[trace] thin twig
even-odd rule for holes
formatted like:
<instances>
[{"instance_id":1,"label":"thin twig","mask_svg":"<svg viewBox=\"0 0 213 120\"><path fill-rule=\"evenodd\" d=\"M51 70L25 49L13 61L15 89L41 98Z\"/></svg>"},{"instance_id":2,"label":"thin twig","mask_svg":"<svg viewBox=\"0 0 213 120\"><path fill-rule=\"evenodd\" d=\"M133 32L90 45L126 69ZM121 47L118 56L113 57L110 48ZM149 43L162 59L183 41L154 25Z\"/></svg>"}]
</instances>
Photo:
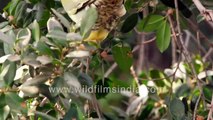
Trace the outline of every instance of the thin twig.
<instances>
[{"instance_id":1,"label":"thin twig","mask_svg":"<svg viewBox=\"0 0 213 120\"><path fill-rule=\"evenodd\" d=\"M213 21L213 10L209 10L204 7L201 3L200 0L191 0L193 1L195 5L198 9L200 11L201 15L203 15L207 21Z\"/></svg>"},{"instance_id":2,"label":"thin twig","mask_svg":"<svg viewBox=\"0 0 213 120\"><path fill-rule=\"evenodd\" d=\"M194 66L192 62L192 59L187 49L184 45L183 38L180 26L179 15L178 5L178 1L176 0L175 1L175 5L176 17L178 32L180 34L179 36L179 40L181 44L181 48L183 48L183 54L185 57L186 61L189 65L192 71L193 76L196 78L198 87L200 91L201 96L203 94L202 91L202 87L201 85L198 77ZM197 119L196 118L196 110L194 113L193 120Z\"/></svg>"},{"instance_id":3,"label":"thin twig","mask_svg":"<svg viewBox=\"0 0 213 120\"><path fill-rule=\"evenodd\" d=\"M210 41L209 41L208 37L204 34L203 33L199 28L197 24L189 19L186 20L188 21L190 28L191 26L191 30L194 30L192 31L197 32L197 30L200 34L200 37L204 39L207 44L211 47L213 47L213 43Z\"/></svg>"},{"instance_id":4,"label":"thin twig","mask_svg":"<svg viewBox=\"0 0 213 120\"><path fill-rule=\"evenodd\" d=\"M195 38L194 34L193 36L192 34L192 32L191 34L188 30L184 30L185 33L191 37L192 37L192 40L195 41L196 45L197 43L198 48L202 53L206 54L206 52L207 52L203 46L201 46L200 42L200 38L201 32L200 34L199 30L197 30L197 34L199 34L199 38Z\"/></svg>"},{"instance_id":5,"label":"thin twig","mask_svg":"<svg viewBox=\"0 0 213 120\"><path fill-rule=\"evenodd\" d=\"M146 48L145 48L144 44L139 44L140 47L139 48L138 57L136 70L136 74L140 74L143 68L147 68L147 64L145 64L147 60L145 56L146 56L147 53L145 51ZM147 16L149 12L148 7L148 5L145 5L143 11L142 11L145 18ZM146 37L146 35L139 35L139 39L138 39L140 43L143 43L145 41Z\"/></svg>"},{"instance_id":6,"label":"thin twig","mask_svg":"<svg viewBox=\"0 0 213 120\"><path fill-rule=\"evenodd\" d=\"M176 63L177 57L176 52L177 54L177 47L176 49L177 44L176 46L177 39L176 32L175 33L175 28L174 28L172 20L171 15L168 15L168 19L170 24L170 27L172 31L172 39L173 37L172 44L172 62L173 64Z\"/></svg>"},{"instance_id":7,"label":"thin twig","mask_svg":"<svg viewBox=\"0 0 213 120\"><path fill-rule=\"evenodd\" d=\"M208 119L206 120L212 120L213 118L212 119L213 107L213 92L212 94L212 98L210 108L208 115Z\"/></svg>"},{"instance_id":8,"label":"thin twig","mask_svg":"<svg viewBox=\"0 0 213 120\"><path fill-rule=\"evenodd\" d=\"M113 63L113 65L105 72L104 77L105 78L107 78L113 71L117 66L117 63Z\"/></svg>"},{"instance_id":9,"label":"thin twig","mask_svg":"<svg viewBox=\"0 0 213 120\"><path fill-rule=\"evenodd\" d=\"M196 102L193 115L193 120L196 120L196 114L198 107L202 94L200 94Z\"/></svg>"},{"instance_id":10,"label":"thin twig","mask_svg":"<svg viewBox=\"0 0 213 120\"><path fill-rule=\"evenodd\" d=\"M210 48L208 52L207 52L203 58L204 63L206 61L208 60L206 59L212 60L212 57L211 59L213 52L213 48Z\"/></svg>"},{"instance_id":11,"label":"thin twig","mask_svg":"<svg viewBox=\"0 0 213 120\"><path fill-rule=\"evenodd\" d=\"M136 82L136 83L139 88L140 84L139 79L136 73L136 71L135 71L133 66L131 66L130 69L131 73L133 77Z\"/></svg>"}]
</instances>

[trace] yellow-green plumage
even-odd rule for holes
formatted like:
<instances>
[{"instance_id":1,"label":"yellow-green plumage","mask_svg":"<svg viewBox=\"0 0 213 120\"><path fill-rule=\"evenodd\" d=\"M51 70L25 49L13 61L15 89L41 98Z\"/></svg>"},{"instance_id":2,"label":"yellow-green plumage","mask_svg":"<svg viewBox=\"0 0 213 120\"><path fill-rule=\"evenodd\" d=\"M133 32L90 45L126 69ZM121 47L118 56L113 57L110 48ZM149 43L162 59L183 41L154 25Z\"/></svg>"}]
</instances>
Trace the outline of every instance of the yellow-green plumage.
<instances>
[{"instance_id":1,"label":"yellow-green plumage","mask_svg":"<svg viewBox=\"0 0 213 120\"><path fill-rule=\"evenodd\" d=\"M86 8L86 7L95 6L96 9L98 13L98 17L96 22L94 26L93 25L92 30L89 36L84 40L87 41L100 42L106 38L111 30L116 27L118 21L126 12L125 8L123 4L124 0L81 0L81 3L79 3L80 7L77 6L78 4L75 4L78 9L74 8L71 10L70 10L73 14L73 11L80 12ZM66 6L65 0L62 0L62 4L65 4L62 6ZM65 7L66 12L67 11L66 9L70 7ZM72 2L72 0L69 1ZM68 12L67 12L68 14L70 13Z\"/></svg>"}]
</instances>

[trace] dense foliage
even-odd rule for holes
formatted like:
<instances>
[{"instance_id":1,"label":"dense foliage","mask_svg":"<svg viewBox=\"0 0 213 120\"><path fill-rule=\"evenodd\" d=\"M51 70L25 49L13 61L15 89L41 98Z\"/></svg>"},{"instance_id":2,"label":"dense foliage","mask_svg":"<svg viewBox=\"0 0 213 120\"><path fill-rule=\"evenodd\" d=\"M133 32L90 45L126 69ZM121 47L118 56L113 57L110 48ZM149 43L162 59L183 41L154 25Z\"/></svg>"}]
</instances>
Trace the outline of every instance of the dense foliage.
<instances>
[{"instance_id":1,"label":"dense foliage","mask_svg":"<svg viewBox=\"0 0 213 120\"><path fill-rule=\"evenodd\" d=\"M199 11L194 3L197 0L191 1L176 2L180 5L183 4L189 8L187 12L180 6L178 11L175 3L170 4L165 0L160 1L156 0L125 0L125 7L127 11L126 15L122 17L116 27L100 45L83 41L84 38L89 34L91 27L95 22L97 15L95 9L88 9L80 27L76 28L75 22L72 21L64 10L59 0L11 0L4 8L2 16L5 18L0 21L0 86L0 120L17 120L21 119L25 120L56 120L60 119L69 120L100 119L118 120L122 119L155 120L163 119L170 120L197 120L212 119L213 103L213 70L212 66L213 52L212 46L213 18L211 8L213 8L213 2L210 0L203 0L202 3L207 10L204 14Z\"/></svg>"}]
</instances>

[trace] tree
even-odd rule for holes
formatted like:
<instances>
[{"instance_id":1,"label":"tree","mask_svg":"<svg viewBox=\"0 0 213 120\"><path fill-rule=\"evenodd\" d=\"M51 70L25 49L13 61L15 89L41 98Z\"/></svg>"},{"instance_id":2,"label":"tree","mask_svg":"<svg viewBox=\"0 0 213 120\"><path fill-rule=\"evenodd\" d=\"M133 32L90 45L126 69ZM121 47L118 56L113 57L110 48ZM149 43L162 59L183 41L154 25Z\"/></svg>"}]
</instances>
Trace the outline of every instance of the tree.
<instances>
[{"instance_id":1,"label":"tree","mask_svg":"<svg viewBox=\"0 0 213 120\"><path fill-rule=\"evenodd\" d=\"M114 2L123 3L115 11L103 17L112 17L110 20L116 19L114 24L109 24L110 28L101 40L97 42L85 40L89 36L97 29L102 27L108 24L100 24L100 15L105 9L109 10L107 4L108 0L100 7L96 0L94 1L83 0L79 1L70 1L69 5L74 5L66 7L66 3L62 5L61 1L55 0L11 0L8 4L0 8L4 13L3 18L0 23L0 64L1 68L0 73L0 116L2 120L11 119L46 119L50 120L65 119L74 119L78 120L91 119L135 119L142 120L171 119L178 120L185 119L190 120L192 119L197 120L212 119L213 93L212 44L212 38L213 12L211 9L213 5L212 1L208 0L201 1L197 0L188 1L174 0L174 3L170 0L125 0L124 3L111 0ZM121 13L120 16L113 16L115 12ZM88 38L96 39L100 32L93 37ZM78 14L84 11L84 14Z\"/></svg>"}]
</instances>

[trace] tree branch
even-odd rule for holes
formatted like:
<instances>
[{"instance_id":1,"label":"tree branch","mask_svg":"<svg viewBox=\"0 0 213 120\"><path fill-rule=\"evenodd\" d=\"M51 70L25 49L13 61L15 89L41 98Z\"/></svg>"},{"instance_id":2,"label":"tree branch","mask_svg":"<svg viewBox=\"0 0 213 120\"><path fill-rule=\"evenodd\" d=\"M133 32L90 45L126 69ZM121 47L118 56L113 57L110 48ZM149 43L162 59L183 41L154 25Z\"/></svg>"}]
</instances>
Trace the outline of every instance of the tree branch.
<instances>
[{"instance_id":1,"label":"tree branch","mask_svg":"<svg viewBox=\"0 0 213 120\"><path fill-rule=\"evenodd\" d=\"M198 9L200 11L201 15L203 15L206 20L209 21L213 21L213 10L206 9L201 3L199 0L193 0L193 1L195 5Z\"/></svg>"}]
</instances>

